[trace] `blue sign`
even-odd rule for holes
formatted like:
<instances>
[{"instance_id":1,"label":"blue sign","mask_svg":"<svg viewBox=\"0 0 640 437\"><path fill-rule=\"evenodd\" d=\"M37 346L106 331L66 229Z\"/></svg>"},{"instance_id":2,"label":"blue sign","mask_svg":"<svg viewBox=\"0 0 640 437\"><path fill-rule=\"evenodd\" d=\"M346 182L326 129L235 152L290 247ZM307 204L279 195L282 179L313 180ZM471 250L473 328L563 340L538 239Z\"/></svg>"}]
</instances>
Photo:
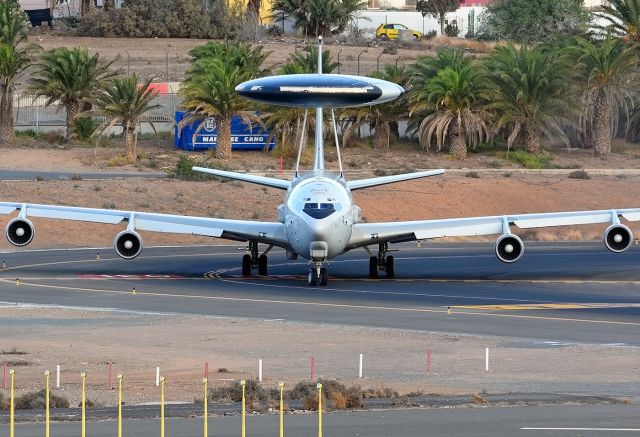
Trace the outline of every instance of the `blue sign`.
<instances>
[{"instance_id":1,"label":"blue sign","mask_svg":"<svg viewBox=\"0 0 640 437\"><path fill-rule=\"evenodd\" d=\"M178 127L176 126L174 134L174 142L176 147L186 150L200 150L215 149L217 145L217 126L214 118L208 118L200 122L184 126L178 136ZM254 123L251 127L244 123L241 117L233 117L231 123L231 134L232 150L272 150L275 146L275 135L271 140L267 148L267 140L269 139L270 133L266 131L259 125ZM176 122L179 123L185 116L184 112L176 112ZM200 128L199 132L194 137L194 133Z\"/></svg>"}]
</instances>

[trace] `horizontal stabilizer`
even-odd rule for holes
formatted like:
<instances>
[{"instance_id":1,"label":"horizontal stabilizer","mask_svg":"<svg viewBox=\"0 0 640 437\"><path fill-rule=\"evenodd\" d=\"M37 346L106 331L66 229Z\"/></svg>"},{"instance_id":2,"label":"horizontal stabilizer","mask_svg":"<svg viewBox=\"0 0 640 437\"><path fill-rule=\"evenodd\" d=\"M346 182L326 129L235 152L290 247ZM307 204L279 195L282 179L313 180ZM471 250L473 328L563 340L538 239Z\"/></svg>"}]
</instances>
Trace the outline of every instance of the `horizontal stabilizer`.
<instances>
[{"instance_id":1,"label":"horizontal stabilizer","mask_svg":"<svg viewBox=\"0 0 640 437\"><path fill-rule=\"evenodd\" d=\"M281 179L258 176L244 173L231 172L222 170L198 167L195 166L191 168L194 171L212 175L251 183L270 187L285 190L289 189L290 181Z\"/></svg>"},{"instance_id":2,"label":"horizontal stabilizer","mask_svg":"<svg viewBox=\"0 0 640 437\"><path fill-rule=\"evenodd\" d=\"M433 170L395 175L378 177L374 178L351 181L347 181L347 186L351 191L382 185L405 181L422 178L444 174L445 170L443 169L436 169L438 170Z\"/></svg>"}]
</instances>

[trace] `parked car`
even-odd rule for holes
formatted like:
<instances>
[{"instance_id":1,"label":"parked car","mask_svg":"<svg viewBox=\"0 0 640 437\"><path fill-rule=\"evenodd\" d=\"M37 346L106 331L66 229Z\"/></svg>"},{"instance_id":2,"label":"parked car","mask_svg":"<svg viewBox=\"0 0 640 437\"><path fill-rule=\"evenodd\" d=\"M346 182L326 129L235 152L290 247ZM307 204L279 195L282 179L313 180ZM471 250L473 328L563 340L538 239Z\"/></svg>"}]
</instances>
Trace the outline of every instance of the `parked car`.
<instances>
[{"instance_id":1,"label":"parked car","mask_svg":"<svg viewBox=\"0 0 640 437\"><path fill-rule=\"evenodd\" d=\"M411 29L404 25L396 23L389 24L380 24L376 30L376 38L383 39L383 40L390 39L397 39L400 30L408 30L413 34L414 39L418 39L422 36L421 32Z\"/></svg>"}]
</instances>

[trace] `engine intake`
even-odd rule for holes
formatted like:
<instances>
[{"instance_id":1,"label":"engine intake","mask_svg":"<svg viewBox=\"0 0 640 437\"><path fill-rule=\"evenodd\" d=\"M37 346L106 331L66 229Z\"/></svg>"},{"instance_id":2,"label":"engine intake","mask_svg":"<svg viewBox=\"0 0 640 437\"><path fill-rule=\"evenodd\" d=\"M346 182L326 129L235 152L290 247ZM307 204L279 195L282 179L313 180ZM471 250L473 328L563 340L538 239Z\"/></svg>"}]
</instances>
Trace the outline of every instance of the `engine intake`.
<instances>
[{"instance_id":1,"label":"engine intake","mask_svg":"<svg viewBox=\"0 0 640 437\"><path fill-rule=\"evenodd\" d=\"M610 251L618 253L626 251L631 245L633 241L633 233L627 226L620 224L612 224L604 231L604 242L606 246Z\"/></svg>"},{"instance_id":2,"label":"engine intake","mask_svg":"<svg viewBox=\"0 0 640 437\"><path fill-rule=\"evenodd\" d=\"M124 259L132 259L136 257L141 253L143 246L143 241L140 235L133 231L126 230L117 234L114 240L114 247L117 254Z\"/></svg>"},{"instance_id":3,"label":"engine intake","mask_svg":"<svg viewBox=\"0 0 640 437\"><path fill-rule=\"evenodd\" d=\"M496 242L495 249L496 255L501 262L510 263L517 261L524 254L524 245L522 241L518 236L511 234L506 234L498 238Z\"/></svg>"},{"instance_id":4,"label":"engine intake","mask_svg":"<svg viewBox=\"0 0 640 437\"><path fill-rule=\"evenodd\" d=\"M8 223L6 227L6 237L10 243L16 246L26 246L32 241L35 231L33 224L28 220L24 218L15 218Z\"/></svg>"}]
</instances>

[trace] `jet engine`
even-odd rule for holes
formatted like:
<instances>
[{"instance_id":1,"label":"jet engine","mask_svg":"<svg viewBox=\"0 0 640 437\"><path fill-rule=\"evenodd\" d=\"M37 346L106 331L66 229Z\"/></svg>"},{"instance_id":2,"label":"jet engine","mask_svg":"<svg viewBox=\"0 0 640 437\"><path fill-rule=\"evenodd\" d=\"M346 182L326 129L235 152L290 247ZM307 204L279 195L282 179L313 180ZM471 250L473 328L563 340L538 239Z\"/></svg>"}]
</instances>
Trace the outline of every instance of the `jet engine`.
<instances>
[{"instance_id":1,"label":"jet engine","mask_svg":"<svg viewBox=\"0 0 640 437\"><path fill-rule=\"evenodd\" d=\"M501 262L510 263L517 261L524 254L524 245L522 241L518 236L511 234L505 234L498 238L496 242L495 249L496 255Z\"/></svg>"},{"instance_id":2,"label":"jet engine","mask_svg":"<svg viewBox=\"0 0 640 437\"><path fill-rule=\"evenodd\" d=\"M626 251L631 245L633 241L633 233L627 226L620 224L612 224L604 231L604 242L606 246L610 251L618 253Z\"/></svg>"},{"instance_id":3,"label":"jet engine","mask_svg":"<svg viewBox=\"0 0 640 437\"><path fill-rule=\"evenodd\" d=\"M137 232L126 230L117 234L114 240L114 247L117 254L124 259L132 259L136 257L141 253L143 246L143 242L141 237Z\"/></svg>"},{"instance_id":4,"label":"jet engine","mask_svg":"<svg viewBox=\"0 0 640 437\"><path fill-rule=\"evenodd\" d=\"M8 223L6 227L6 237L10 243L16 246L25 246L31 242L34 236L35 230L33 225L27 218L15 218Z\"/></svg>"}]
</instances>

